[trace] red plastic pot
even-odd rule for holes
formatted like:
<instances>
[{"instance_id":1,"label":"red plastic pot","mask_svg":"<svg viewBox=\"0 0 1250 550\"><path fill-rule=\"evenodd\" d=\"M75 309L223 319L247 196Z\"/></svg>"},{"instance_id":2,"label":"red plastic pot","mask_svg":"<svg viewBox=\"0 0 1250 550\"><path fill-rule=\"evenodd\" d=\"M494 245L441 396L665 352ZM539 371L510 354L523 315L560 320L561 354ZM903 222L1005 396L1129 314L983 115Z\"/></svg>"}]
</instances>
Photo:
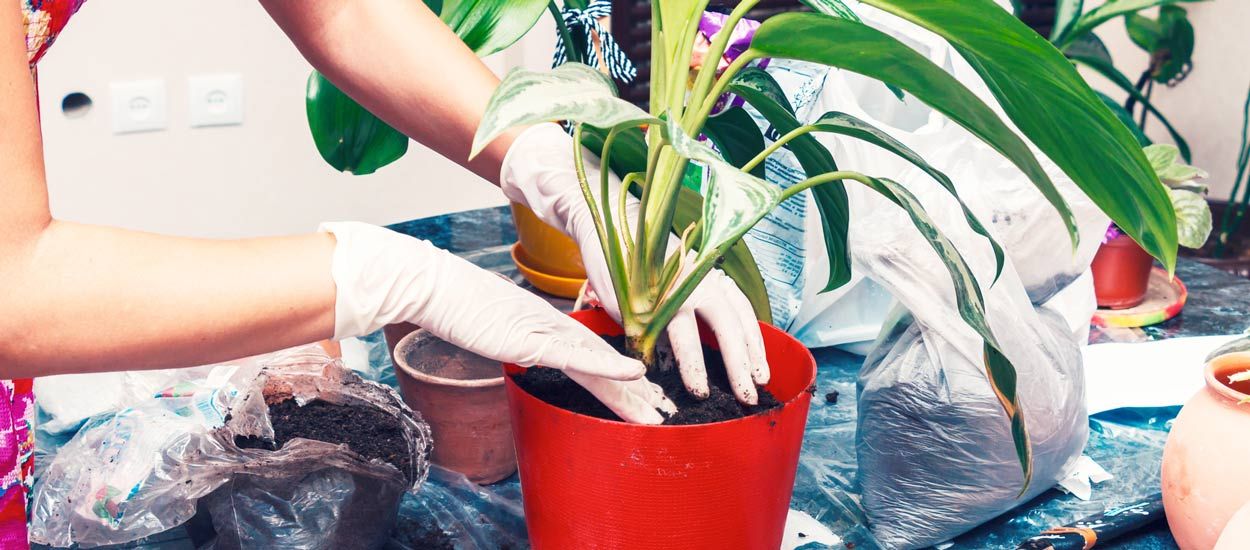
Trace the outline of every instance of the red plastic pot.
<instances>
[{"instance_id":1,"label":"red plastic pot","mask_svg":"<svg viewBox=\"0 0 1250 550\"><path fill-rule=\"evenodd\" d=\"M772 326L761 324L772 377L767 387L784 405L772 411L725 422L688 426L645 426L592 418L549 405L520 389L509 376L505 377L519 465L527 526L531 544L537 549L673 549L777 548L781 544L816 372L814 358L800 342ZM572 313L573 317L601 335L619 335L622 331L604 312L596 310ZM521 373L519 366L507 365L507 374ZM704 331L704 342L714 345L714 337Z\"/></svg>"},{"instance_id":2,"label":"red plastic pot","mask_svg":"<svg viewBox=\"0 0 1250 550\"><path fill-rule=\"evenodd\" d=\"M1094 282L1097 305L1102 308L1121 309L1135 307L1144 301L1154 259L1127 235L1119 235L1110 241L1102 244L1095 256L1091 266Z\"/></svg>"}]
</instances>

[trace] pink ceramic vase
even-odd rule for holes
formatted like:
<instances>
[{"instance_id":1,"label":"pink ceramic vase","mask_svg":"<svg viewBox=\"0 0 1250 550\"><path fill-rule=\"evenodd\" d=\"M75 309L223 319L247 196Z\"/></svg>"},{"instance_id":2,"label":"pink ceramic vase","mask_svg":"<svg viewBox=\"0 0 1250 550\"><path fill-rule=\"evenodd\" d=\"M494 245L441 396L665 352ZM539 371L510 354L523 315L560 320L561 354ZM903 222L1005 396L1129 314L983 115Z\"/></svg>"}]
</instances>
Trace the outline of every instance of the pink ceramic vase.
<instances>
[{"instance_id":1,"label":"pink ceramic vase","mask_svg":"<svg viewBox=\"0 0 1250 550\"><path fill-rule=\"evenodd\" d=\"M1229 383L1229 375L1250 370L1250 350L1219 355L1206 365L1206 387L1187 402L1176 419L1164 450L1162 468L1162 491L1167 518L1173 535L1182 550L1211 550L1232 517L1250 501L1250 403L1238 404L1250 397L1250 382Z\"/></svg>"}]
</instances>

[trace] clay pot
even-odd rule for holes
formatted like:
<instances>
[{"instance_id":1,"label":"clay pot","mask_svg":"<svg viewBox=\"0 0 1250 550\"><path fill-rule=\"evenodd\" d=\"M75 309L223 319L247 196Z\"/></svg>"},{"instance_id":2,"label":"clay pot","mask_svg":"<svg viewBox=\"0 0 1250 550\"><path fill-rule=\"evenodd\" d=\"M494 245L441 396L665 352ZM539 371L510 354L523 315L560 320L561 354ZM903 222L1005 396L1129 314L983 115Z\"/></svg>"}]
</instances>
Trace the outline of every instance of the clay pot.
<instances>
[{"instance_id":1,"label":"clay pot","mask_svg":"<svg viewBox=\"0 0 1250 550\"><path fill-rule=\"evenodd\" d=\"M404 401L414 410L418 411L430 426L434 443L431 458L432 463L464 474L474 483L489 484L511 476L516 470L516 460L502 373L499 363L460 349L437 338L423 330L417 330L400 339L394 350L397 377Z\"/></svg>"},{"instance_id":2,"label":"clay pot","mask_svg":"<svg viewBox=\"0 0 1250 550\"><path fill-rule=\"evenodd\" d=\"M1250 501L1250 481L1246 477L1250 459L1250 404L1237 404L1250 395L1250 382L1228 383L1229 375L1250 369L1250 352L1234 352L1212 359L1206 367L1206 387L1187 402L1176 419L1164 450L1162 466L1162 485L1164 504L1172 534L1182 550L1207 550L1212 548L1232 516Z\"/></svg>"},{"instance_id":3,"label":"clay pot","mask_svg":"<svg viewBox=\"0 0 1250 550\"><path fill-rule=\"evenodd\" d=\"M1094 258L1091 267L1097 303L1100 308L1121 309L1135 307L1144 301L1154 259L1127 235L1121 235L1101 245Z\"/></svg>"},{"instance_id":4,"label":"clay pot","mask_svg":"<svg viewBox=\"0 0 1250 550\"><path fill-rule=\"evenodd\" d=\"M589 417L558 408L533 397L506 376L506 385L515 434L528 533L534 549L602 548L621 549L777 548L781 543L816 371L813 356L800 342L774 327L761 324L772 377L767 387L784 406L765 413L712 424L681 426L644 426ZM598 334L619 335L623 331L601 310L575 312L571 315ZM508 364L506 372L518 375L522 369ZM705 343L715 343L712 335L703 333Z\"/></svg>"},{"instance_id":5,"label":"clay pot","mask_svg":"<svg viewBox=\"0 0 1250 550\"><path fill-rule=\"evenodd\" d=\"M1250 502L1247 502L1228 522L1220 536L1214 550L1244 550L1250 547Z\"/></svg>"},{"instance_id":6,"label":"clay pot","mask_svg":"<svg viewBox=\"0 0 1250 550\"><path fill-rule=\"evenodd\" d=\"M580 251L573 240L556 229L543 222L529 209L517 203L511 203L511 209L519 240L524 251L529 268L547 274L561 277L585 279L586 273L582 263Z\"/></svg>"}]
</instances>

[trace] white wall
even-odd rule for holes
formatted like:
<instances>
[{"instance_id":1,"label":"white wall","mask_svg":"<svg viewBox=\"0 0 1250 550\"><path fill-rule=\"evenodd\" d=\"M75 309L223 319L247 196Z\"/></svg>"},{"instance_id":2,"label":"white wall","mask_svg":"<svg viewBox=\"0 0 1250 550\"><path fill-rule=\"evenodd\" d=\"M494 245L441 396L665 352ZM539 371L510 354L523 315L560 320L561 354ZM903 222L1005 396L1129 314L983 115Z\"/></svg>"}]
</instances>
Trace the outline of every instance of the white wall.
<instances>
[{"instance_id":1,"label":"white wall","mask_svg":"<svg viewBox=\"0 0 1250 550\"><path fill-rule=\"evenodd\" d=\"M229 237L310 231L321 221L347 219L386 223L505 203L497 188L414 142L404 159L369 176L340 175L320 159L307 128L303 97L309 66L255 0L94 0L86 3L40 64L41 108L52 210L59 218L189 236ZM157 132L113 135L110 111L109 82L164 78L169 100L169 129ZM186 77L214 73L241 73L244 79L245 119L243 126L189 128ZM547 66L554 37L550 18L546 16L523 43L488 60L496 72L518 63L537 68ZM95 103L85 118L71 119L63 116L59 105L67 92L86 92Z\"/></svg>"},{"instance_id":2,"label":"white wall","mask_svg":"<svg viewBox=\"0 0 1250 550\"><path fill-rule=\"evenodd\" d=\"M1174 89L1156 83L1152 100L1187 140L1193 152L1193 164L1210 171L1211 198L1227 198L1235 173L1236 159L1243 119L1242 110L1250 83L1250 44L1245 27L1250 23L1250 2L1243 0L1213 0L1209 2L1184 4L1196 34L1193 72ZM1103 25L1097 32L1111 51L1117 67L1134 82L1148 64L1148 55L1129 41L1122 18ZM1095 87L1122 101L1127 95L1105 80L1086 71ZM1147 124L1147 134L1156 141L1170 142L1167 131L1153 118Z\"/></svg>"}]
</instances>

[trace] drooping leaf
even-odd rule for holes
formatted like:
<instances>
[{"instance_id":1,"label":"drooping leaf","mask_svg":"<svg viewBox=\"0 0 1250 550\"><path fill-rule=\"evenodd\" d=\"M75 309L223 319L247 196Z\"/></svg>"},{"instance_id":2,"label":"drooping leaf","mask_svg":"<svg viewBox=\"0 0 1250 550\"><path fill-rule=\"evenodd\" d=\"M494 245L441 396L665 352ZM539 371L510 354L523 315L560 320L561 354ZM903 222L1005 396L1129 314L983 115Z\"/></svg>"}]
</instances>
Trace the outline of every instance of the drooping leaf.
<instances>
[{"instance_id":1,"label":"drooping leaf","mask_svg":"<svg viewBox=\"0 0 1250 550\"><path fill-rule=\"evenodd\" d=\"M1169 121L1153 104L1147 97L1137 90L1134 84L1124 75L1112 65L1099 58L1069 53L1071 59L1101 74L1117 86L1133 97L1140 103L1162 123L1172 139L1178 147L1183 158L1190 160L1190 150L1186 141ZM1135 123L1129 127L1140 133L1140 127ZM1120 118L1117 114L1113 112L1113 116Z\"/></svg>"},{"instance_id":2,"label":"drooping leaf","mask_svg":"<svg viewBox=\"0 0 1250 550\"><path fill-rule=\"evenodd\" d=\"M723 254L723 261L717 266L733 280L751 303L757 318L766 323L771 323L771 309L766 287L757 264L745 242L738 241ZM631 128L619 132L613 146L613 151L609 161L611 169L619 178L631 172L645 172L648 153L642 130ZM703 200L699 193L683 188L679 193L676 210L673 220L673 233L678 234L701 216ZM587 126L583 135L583 145L592 151L601 151L608 132L602 129Z\"/></svg>"},{"instance_id":3,"label":"drooping leaf","mask_svg":"<svg viewBox=\"0 0 1250 550\"><path fill-rule=\"evenodd\" d=\"M1125 16L1126 31L1132 41L1142 49L1148 52L1154 51L1163 33L1158 21L1137 13L1133 13Z\"/></svg>"},{"instance_id":4,"label":"drooping leaf","mask_svg":"<svg viewBox=\"0 0 1250 550\"><path fill-rule=\"evenodd\" d=\"M709 168L709 180L705 186L702 219L703 223L701 245L696 262L701 262L725 243L736 241L768 213L780 199L781 191L778 187L738 169L724 160L708 146L686 135L675 117L670 117L666 122L669 141L676 153L690 160L700 162Z\"/></svg>"},{"instance_id":5,"label":"drooping leaf","mask_svg":"<svg viewBox=\"0 0 1250 550\"><path fill-rule=\"evenodd\" d=\"M1001 348L988 324L983 296L974 275L959 251L939 230L918 200L903 186L885 178L873 178L868 186L904 209L912 220L915 227L931 246L946 267L954 286L957 308L961 319L983 339L983 359L986 376L1010 423L1013 440L1022 469L1025 490L1030 483L1032 474L1032 453L1016 386L1017 374L1014 367L1001 352Z\"/></svg>"},{"instance_id":6,"label":"drooping leaf","mask_svg":"<svg viewBox=\"0 0 1250 550\"><path fill-rule=\"evenodd\" d=\"M703 131L730 164L740 168L764 150L765 145L763 136L750 114L740 107L732 107L719 114L708 118ZM764 168L762 162L752 170L752 174L759 178L764 178Z\"/></svg>"},{"instance_id":7,"label":"drooping leaf","mask_svg":"<svg viewBox=\"0 0 1250 550\"><path fill-rule=\"evenodd\" d=\"M478 56L487 56L509 47L529 31L547 8L548 0L443 0L439 16Z\"/></svg>"},{"instance_id":8,"label":"drooping leaf","mask_svg":"<svg viewBox=\"0 0 1250 550\"><path fill-rule=\"evenodd\" d=\"M1074 22L1064 33L1052 41L1061 48L1080 35L1090 32L1097 27L1110 20L1129 13L1135 13L1156 6L1181 2L1196 2L1205 0L1111 0L1096 8L1087 12Z\"/></svg>"},{"instance_id":9,"label":"drooping leaf","mask_svg":"<svg viewBox=\"0 0 1250 550\"><path fill-rule=\"evenodd\" d=\"M1141 146L1147 146L1153 143L1143 132L1131 115L1125 110L1123 106L1103 93L1096 91L1095 93L1103 103L1115 115L1117 119L1127 127Z\"/></svg>"},{"instance_id":10,"label":"drooping leaf","mask_svg":"<svg viewBox=\"0 0 1250 550\"><path fill-rule=\"evenodd\" d=\"M1159 23L1161 34L1153 49L1149 50L1153 56L1166 60L1156 68L1152 78L1159 83L1167 83L1184 77L1190 67L1195 43L1194 29L1188 19L1185 9L1177 5L1165 5L1160 8Z\"/></svg>"},{"instance_id":11,"label":"drooping leaf","mask_svg":"<svg viewBox=\"0 0 1250 550\"><path fill-rule=\"evenodd\" d=\"M863 0L932 31L948 41L977 72L1019 130L1068 175L1120 228L1173 272L1176 259L1176 223L1167 194L1158 184L1133 136L1102 103L1072 65L1055 47L989 0L962 0L958 2L933 2L926 0ZM1130 3L1138 0L1117 0L1116 5Z\"/></svg>"},{"instance_id":12,"label":"drooping leaf","mask_svg":"<svg viewBox=\"0 0 1250 550\"><path fill-rule=\"evenodd\" d=\"M1083 0L1058 0L1056 3L1056 17L1050 38L1053 41L1062 36L1075 22L1081 15L1083 11Z\"/></svg>"},{"instance_id":13,"label":"drooping leaf","mask_svg":"<svg viewBox=\"0 0 1250 550\"><path fill-rule=\"evenodd\" d=\"M1209 236L1213 228L1212 215L1208 204L1202 195L1190 191L1178 189L1170 189L1170 193L1173 206L1176 213L1178 232L1178 239L1180 246L1194 249L1201 248Z\"/></svg>"},{"instance_id":14,"label":"drooping leaf","mask_svg":"<svg viewBox=\"0 0 1250 550\"><path fill-rule=\"evenodd\" d=\"M1075 247L1080 236L1071 209L1024 141L1016 134L987 106L960 82L929 60L888 34L859 23L812 13L785 13L773 17L761 24L750 48L763 56L795 59L835 66L895 85L946 116L998 151L1020 168L1058 212ZM985 33L985 12L997 12L1030 35L1018 42L1043 44L1057 55L1046 41L988 0L933 3L914 0L906 3L941 7L938 11L948 10L969 21L964 24L977 28L964 30L993 39L998 35ZM1008 41L997 46L1003 54L1027 66L1025 55L1014 51L1018 46ZM865 2L892 12L898 2L869 1ZM1036 68L1027 68L1027 74L1036 74ZM1046 120L1053 126L1053 117Z\"/></svg>"},{"instance_id":15,"label":"drooping leaf","mask_svg":"<svg viewBox=\"0 0 1250 550\"><path fill-rule=\"evenodd\" d=\"M1172 186L1208 177L1207 173L1203 170L1180 161L1178 148L1170 144L1156 144L1144 148L1143 151L1160 181L1166 185Z\"/></svg>"},{"instance_id":16,"label":"drooping leaf","mask_svg":"<svg viewBox=\"0 0 1250 550\"><path fill-rule=\"evenodd\" d=\"M829 278L821 292L829 292L846 284L851 278L851 263L847 241L849 230L849 201L844 184L830 183L815 187L810 190L821 217L823 240L829 260ZM757 68L748 68L739 73L731 82L729 90L743 99L760 112L780 136L797 128L801 125L794 115L793 109L778 83L765 71ZM801 135L786 144L786 148L793 153L808 177L812 177L837 170L837 166L828 150L810 135Z\"/></svg>"},{"instance_id":17,"label":"drooping leaf","mask_svg":"<svg viewBox=\"0 0 1250 550\"><path fill-rule=\"evenodd\" d=\"M306 93L306 112L309 126L318 151L324 160L337 170L358 175L370 174L403 156L407 149L409 141L408 137L384 123L337 88L320 74L314 71L308 78Z\"/></svg>"},{"instance_id":18,"label":"drooping leaf","mask_svg":"<svg viewBox=\"0 0 1250 550\"><path fill-rule=\"evenodd\" d=\"M854 21L862 21L860 17L853 10L840 0L801 0L803 4L811 8L817 12Z\"/></svg>"},{"instance_id":19,"label":"drooping leaf","mask_svg":"<svg viewBox=\"0 0 1250 550\"><path fill-rule=\"evenodd\" d=\"M954 184L948 176L925 161L919 154L885 132L860 119L845 113L837 112L828 112L809 125L816 131L839 134L861 140L891 152L915 166L934 179L953 196L960 206L967 223L974 231L987 239L993 250L996 262L995 282L1000 275L1005 262L1005 255L999 244L960 197Z\"/></svg>"},{"instance_id":20,"label":"drooping leaf","mask_svg":"<svg viewBox=\"0 0 1250 550\"><path fill-rule=\"evenodd\" d=\"M659 122L644 111L630 103L615 97L615 87L610 78L599 71L579 63L566 63L552 70L539 72L518 68L509 72L492 95L474 138L470 158L477 155L484 147L509 128L548 121L571 120L601 128L611 128L620 125L635 126L641 124Z\"/></svg>"}]
</instances>

